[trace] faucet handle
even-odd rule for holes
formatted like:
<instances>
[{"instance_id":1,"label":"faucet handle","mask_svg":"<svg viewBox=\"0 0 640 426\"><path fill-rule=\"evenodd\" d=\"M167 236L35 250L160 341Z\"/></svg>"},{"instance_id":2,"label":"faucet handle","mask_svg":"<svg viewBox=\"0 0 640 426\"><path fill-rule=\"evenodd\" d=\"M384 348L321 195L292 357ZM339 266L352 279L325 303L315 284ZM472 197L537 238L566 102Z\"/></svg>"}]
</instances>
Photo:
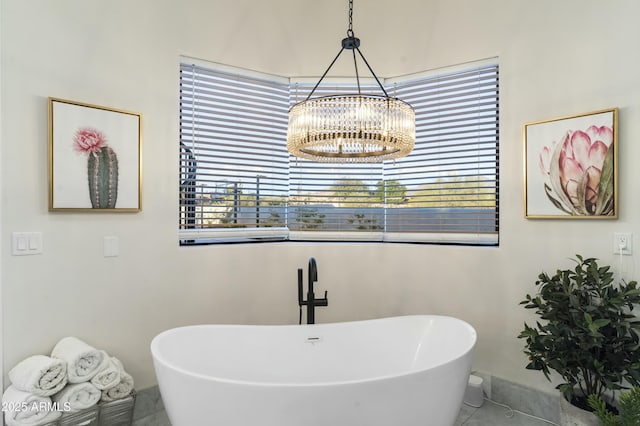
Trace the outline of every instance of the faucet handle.
<instances>
[{"instance_id":1,"label":"faucet handle","mask_svg":"<svg viewBox=\"0 0 640 426\"><path fill-rule=\"evenodd\" d=\"M327 292L325 289L324 298L319 298L315 299L315 306L328 306Z\"/></svg>"}]
</instances>

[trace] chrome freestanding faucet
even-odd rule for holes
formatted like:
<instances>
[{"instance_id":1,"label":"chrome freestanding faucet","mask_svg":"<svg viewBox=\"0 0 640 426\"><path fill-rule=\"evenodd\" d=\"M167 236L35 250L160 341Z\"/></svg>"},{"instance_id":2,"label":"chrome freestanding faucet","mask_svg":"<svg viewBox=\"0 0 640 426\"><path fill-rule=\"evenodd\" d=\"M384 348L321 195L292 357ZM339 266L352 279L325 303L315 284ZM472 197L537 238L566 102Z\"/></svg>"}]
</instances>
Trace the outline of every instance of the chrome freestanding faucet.
<instances>
[{"instance_id":1,"label":"chrome freestanding faucet","mask_svg":"<svg viewBox=\"0 0 640 426\"><path fill-rule=\"evenodd\" d=\"M311 257L308 263L308 281L307 300L303 300L303 268L298 268L298 301L300 309L300 324L302 321L302 306L307 305L307 324L315 324L315 307L328 306L327 291L325 291L324 298L315 298L314 289L314 282L318 281L317 266L315 259Z\"/></svg>"}]
</instances>

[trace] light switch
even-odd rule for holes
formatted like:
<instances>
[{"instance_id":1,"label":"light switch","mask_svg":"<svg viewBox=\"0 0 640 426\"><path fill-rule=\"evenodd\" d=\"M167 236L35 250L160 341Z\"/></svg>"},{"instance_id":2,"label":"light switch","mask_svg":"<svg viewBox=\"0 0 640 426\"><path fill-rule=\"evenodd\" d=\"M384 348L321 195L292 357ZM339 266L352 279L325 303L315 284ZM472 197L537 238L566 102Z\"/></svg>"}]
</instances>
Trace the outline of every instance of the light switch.
<instances>
[{"instance_id":1,"label":"light switch","mask_svg":"<svg viewBox=\"0 0 640 426\"><path fill-rule=\"evenodd\" d=\"M43 251L42 246L42 232L12 232L12 254L17 256L24 255L29 255L42 254Z\"/></svg>"},{"instance_id":2,"label":"light switch","mask_svg":"<svg viewBox=\"0 0 640 426\"><path fill-rule=\"evenodd\" d=\"M20 251L26 251L27 249L27 238L23 235L18 235L17 238L17 250Z\"/></svg>"},{"instance_id":3,"label":"light switch","mask_svg":"<svg viewBox=\"0 0 640 426\"><path fill-rule=\"evenodd\" d=\"M41 235L36 233L31 233L29 236L29 250L37 250L40 248L41 242Z\"/></svg>"}]
</instances>

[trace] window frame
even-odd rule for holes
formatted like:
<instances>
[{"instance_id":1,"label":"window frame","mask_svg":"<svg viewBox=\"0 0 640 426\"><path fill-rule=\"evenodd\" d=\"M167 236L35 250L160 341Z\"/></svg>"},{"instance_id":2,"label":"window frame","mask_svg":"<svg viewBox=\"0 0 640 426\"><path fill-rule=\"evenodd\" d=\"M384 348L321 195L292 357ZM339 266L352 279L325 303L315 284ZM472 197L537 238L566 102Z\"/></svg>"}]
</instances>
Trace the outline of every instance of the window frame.
<instances>
[{"instance_id":1,"label":"window frame","mask_svg":"<svg viewBox=\"0 0 640 426\"><path fill-rule=\"evenodd\" d=\"M203 228L189 227L182 223L179 227L179 237L180 245L191 245L225 243L275 241L327 241L340 242L347 241L392 243L393 242L439 244L460 244L478 246L499 246L499 217L500 213L499 198L499 171L500 167L499 156L499 63L496 57L490 59L437 70L406 75L400 77L380 79L389 90L390 95L394 96L394 86L411 81L432 78L437 75L451 74L460 71L494 65L496 69L496 104L495 173L493 181L495 185L495 205L493 209L495 216L495 231L489 234L466 232L403 232L383 231L341 231L337 230L321 231L290 229L288 219L291 207L290 201L286 203L285 226L253 227L240 229L226 228ZM181 58L180 64L187 63L225 73L236 73L243 77L262 79L287 83L291 96L298 86L306 86L316 81L310 78L299 79L287 78L240 69L233 67L185 58ZM180 195L184 195L183 191L185 170L182 165L185 152L181 149L181 186ZM346 80L325 77L326 84L342 84ZM361 84L375 83L373 79L361 79ZM190 205L180 202L180 213ZM301 160L289 157L290 164ZM287 194L290 199L292 191L290 187ZM286 151L286 141L282 140L283 146ZM289 181L291 181L291 170L289 170ZM383 211L387 209L385 204ZM195 194L193 200L195 205Z\"/></svg>"}]
</instances>

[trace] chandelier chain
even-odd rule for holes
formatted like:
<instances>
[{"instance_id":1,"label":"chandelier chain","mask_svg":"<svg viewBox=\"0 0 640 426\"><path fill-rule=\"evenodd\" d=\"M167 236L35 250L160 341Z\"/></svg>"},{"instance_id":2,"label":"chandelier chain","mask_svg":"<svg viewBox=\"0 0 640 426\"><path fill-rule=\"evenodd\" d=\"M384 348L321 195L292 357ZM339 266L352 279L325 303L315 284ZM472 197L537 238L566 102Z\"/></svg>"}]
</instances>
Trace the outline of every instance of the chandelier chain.
<instances>
[{"instance_id":1,"label":"chandelier chain","mask_svg":"<svg viewBox=\"0 0 640 426\"><path fill-rule=\"evenodd\" d=\"M348 37L354 37L353 26L353 0L349 0L349 16L348 14L349 20L349 24L347 34Z\"/></svg>"}]
</instances>

